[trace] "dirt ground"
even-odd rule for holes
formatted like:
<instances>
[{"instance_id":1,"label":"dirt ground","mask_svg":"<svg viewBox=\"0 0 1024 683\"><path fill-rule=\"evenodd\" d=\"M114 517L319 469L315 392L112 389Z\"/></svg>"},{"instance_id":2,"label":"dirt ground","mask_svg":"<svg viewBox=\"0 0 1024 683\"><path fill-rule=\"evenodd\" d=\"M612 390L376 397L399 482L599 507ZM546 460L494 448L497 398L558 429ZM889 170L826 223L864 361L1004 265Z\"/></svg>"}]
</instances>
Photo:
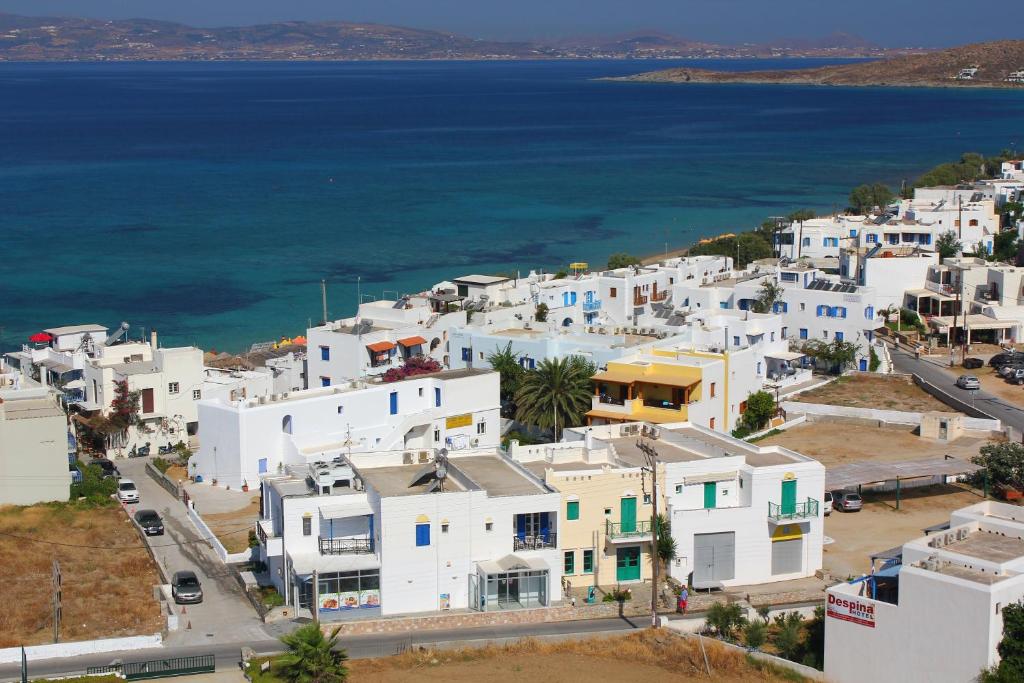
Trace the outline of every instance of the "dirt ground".
<instances>
[{"instance_id":1,"label":"dirt ground","mask_svg":"<svg viewBox=\"0 0 1024 683\"><path fill-rule=\"evenodd\" d=\"M951 443L944 443L915 436L911 427L877 427L839 422L820 421L802 424L756 442L758 446L779 445L817 459L827 467L865 460L885 462L944 456L948 454L965 460L977 454L980 447L988 441L982 438L962 437Z\"/></svg>"},{"instance_id":2,"label":"dirt ground","mask_svg":"<svg viewBox=\"0 0 1024 683\"><path fill-rule=\"evenodd\" d=\"M861 408L868 408L917 412L934 411L950 411L949 407L942 403L902 377L858 375L848 375L839 378L821 387L797 395L787 399L793 401Z\"/></svg>"},{"instance_id":3,"label":"dirt ground","mask_svg":"<svg viewBox=\"0 0 1024 683\"><path fill-rule=\"evenodd\" d=\"M902 490L900 510L895 510L895 493L876 494L864 493L864 508L858 512L845 513L836 511L826 518L824 533L835 542L824 546L823 565L836 578L841 579L866 573L870 568L869 554L889 549L924 535L923 529L949 520L949 512L983 501L978 494L957 486L942 485L907 489Z\"/></svg>"},{"instance_id":4,"label":"dirt ground","mask_svg":"<svg viewBox=\"0 0 1024 683\"><path fill-rule=\"evenodd\" d=\"M167 477L173 481L185 481L189 479L186 467L179 465L171 465L165 473Z\"/></svg>"},{"instance_id":5,"label":"dirt ground","mask_svg":"<svg viewBox=\"0 0 1024 683\"><path fill-rule=\"evenodd\" d=\"M202 518L224 546L229 553L244 552L249 546L249 536L248 531L254 529L254 525L259 516L259 495L252 497L248 506L231 512L208 514L204 514Z\"/></svg>"},{"instance_id":6,"label":"dirt ground","mask_svg":"<svg viewBox=\"0 0 1024 683\"><path fill-rule=\"evenodd\" d=\"M0 508L0 587L0 601L5 607L0 613L0 647L50 643L53 637L51 576L53 559L59 560L63 580L61 638L68 641L157 633L162 627L160 609L153 597L153 586L160 583L157 571L134 526L119 507L95 509L56 504Z\"/></svg>"},{"instance_id":7,"label":"dirt ground","mask_svg":"<svg viewBox=\"0 0 1024 683\"><path fill-rule=\"evenodd\" d=\"M638 681L674 683L697 679L733 683L764 681L804 680L754 668L741 653L728 650L713 641L705 640L709 662L714 675L707 676L699 645L670 634L649 631L622 637L597 637L580 640L544 643L529 639L506 645L475 649L411 652L395 657L349 662L351 680L376 683L409 683L423 681L479 682L498 683L525 681L537 683L593 683L597 681Z\"/></svg>"}]
</instances>

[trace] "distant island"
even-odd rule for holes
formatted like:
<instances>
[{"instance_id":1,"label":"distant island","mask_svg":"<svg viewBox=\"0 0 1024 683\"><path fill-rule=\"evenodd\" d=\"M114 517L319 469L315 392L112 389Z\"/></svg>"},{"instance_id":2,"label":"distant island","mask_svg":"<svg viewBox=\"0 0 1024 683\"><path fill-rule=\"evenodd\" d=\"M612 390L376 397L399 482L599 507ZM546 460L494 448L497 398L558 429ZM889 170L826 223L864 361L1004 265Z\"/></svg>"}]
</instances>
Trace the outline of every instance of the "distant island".
<instances>
[{"instance_id":1,"label":"distant island","mask_svg":"<svg viewBox=\"0 0 1024 683\"><path fill-rule=\"evenodd\" d=\"M548 59L659 59L682 58L855 57L879 58L923 51L919 48L882 48L854 35L838 34L815 40L786 40L775 44L730 46L685 39L658 32L643 32L613 37L576 38L550 42L507 42L480 40L452 33L375 24L334 21L316 22L286 22L240 27L199 28L177 23L143 19L113 21L67 17L31 17L0 13L0 61L215 61L219 60L294 61Z\"/></svg>"},{"instance_id":2,"label":"distant island","mask_svg":"<svg viewBox=\"0 0 1024 683\"><path fill-rule=\"evenodd\" d=\"M731 72L684 68L674 68L606 80L678 83L726 83L832 85L839 86L1024 87L1024 40L1006 40L974 44L925 54L898 56L875 61L807 69Z\"/></svg>"}]
</instances>

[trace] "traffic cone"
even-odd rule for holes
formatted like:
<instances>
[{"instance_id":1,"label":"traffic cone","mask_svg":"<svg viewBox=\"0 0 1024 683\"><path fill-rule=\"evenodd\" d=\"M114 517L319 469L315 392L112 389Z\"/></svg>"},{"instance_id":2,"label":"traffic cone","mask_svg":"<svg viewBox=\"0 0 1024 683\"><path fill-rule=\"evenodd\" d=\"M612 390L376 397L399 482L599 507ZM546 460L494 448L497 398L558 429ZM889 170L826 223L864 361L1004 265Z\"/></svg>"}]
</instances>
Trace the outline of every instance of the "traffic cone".
<instances>
[{"instance_id":1,"label":"traffic cone","mask_svg":"<svg viewBox=\"0 0 1024 683\"><path fill-rule=\"evenodd\" d=\"M187 623L186 630L191 630L192 628L191 622L190 619Z\"/></svg>"},{"instance_id":2,"label":"traffic cone","mask_svg":"<svg viewBox=\"0 0 1024 683\"><path fill-rule=\"evenodd\" d=\"M180 614L187 614L187 609L184 605L183 607L182 605Z\"/></svg>"}]
</instances>

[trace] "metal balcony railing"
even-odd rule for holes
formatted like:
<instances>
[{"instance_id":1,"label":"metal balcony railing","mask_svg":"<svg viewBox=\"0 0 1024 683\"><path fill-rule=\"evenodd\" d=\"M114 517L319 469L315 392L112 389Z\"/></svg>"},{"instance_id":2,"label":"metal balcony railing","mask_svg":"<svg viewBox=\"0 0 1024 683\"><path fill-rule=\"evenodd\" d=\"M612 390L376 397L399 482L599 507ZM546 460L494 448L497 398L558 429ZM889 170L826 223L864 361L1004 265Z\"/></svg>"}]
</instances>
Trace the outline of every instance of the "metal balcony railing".
<instances>
[{"instance_id":1,"label":"metal balcony railing","mask_svg":"<svg viewBox=\"0 0 1024 683\"><path fill-rule=\"evenodd\" d=\"M617 405L621 406L625 404L625 399L618 398L603 394L599 396L599 402L602 404Z\"/></svg>"},{"instance_id":2,"label":"metal balcony railing","mask_svg":"<svg viewBox=\"0 0 1024 683\"><path fill-rule=\"evenodd\" d=\"M547 549L553 548L557 548L557 536L556 532L548 532L548 533L534 536L528 535L521 537L517 535L513 537L513 547L514 551Z\"/></svg>"},{"instance_id":3,"label":"metal balcony railing","mask_svg":"<svg viewBox=\"0 0 1024 683\"><path fill-rule=\"evenodd\" d=\"M634 306L641 306L647 304L649 298L645 295L638 295L634 297Z\"/></svg>"},{"instance_id":4,"label":"metal balcony railing","mask_svg":"<svg viewBox=\"0 0 1024 683\"><path fill-rule=\"evenodd\" d=\"M582 305L582 310L585 312L591 312L599 310L601 307L602 302L600 300L584 301Z\"/></svg>"},{"instance_id":5,"label":"metal balcony railing","mask_svg":"<svg viewBox=\"0 0 1024 683\"><path fill-rule=\"evenodd\" d=\"M817 500L809 497L805 502L795 503L790 510L783 507L784 506L770 502L768 503L769 509L768 514L769 518L776 521L800 519L818 517L820 506Z\"/></svg>"},{"instance_id":6,"label":"metal balcony railing","mask_svg":"<svg viewBox=\"0 0 1024 683\"><path fill-rule=\"evenodd\" d=\"M372 541L369 537L357 538L327 538L319 537L320 554L325 555L337 555L355 553L373 553Z\"/></svg>"},{"instance_id":7,"label":"metal balcony railing","mask_svg":"<svg viewBox=\"0 0 1024 683\"><path fill-rule=\"evenodd\" d=\"M641 520L634 523L623 528L623 524L616 523L606 520L606 535L610 538L614 539L619 538L627 538L643 536L651 534L651 520Z\"/></svg>"}]
</instances>

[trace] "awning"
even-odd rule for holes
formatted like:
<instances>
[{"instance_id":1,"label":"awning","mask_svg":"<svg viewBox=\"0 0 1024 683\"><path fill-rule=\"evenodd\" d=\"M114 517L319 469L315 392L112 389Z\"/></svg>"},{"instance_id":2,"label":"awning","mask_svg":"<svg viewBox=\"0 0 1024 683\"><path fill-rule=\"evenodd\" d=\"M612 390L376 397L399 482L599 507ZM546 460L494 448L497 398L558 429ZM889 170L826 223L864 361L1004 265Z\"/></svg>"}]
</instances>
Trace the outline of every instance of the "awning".
<instances>
[{"instance_id":1,"label":"awning","mask_svg":"<svg viewBox=\"0 0 1024 683\"><path fill-rule=\"evenodd\" d=\"M771 353L766 353L765 356L769 358L786 361L791 361L798 360L806 356L806 354L794 352L775 352Z\"/></svg>"},{"instance_id":2,"label":"awning","mask_svg":"<svg viewBox=\"0 0 1024 683\"><path fill-rule=\"evenodd\" d=\"M370 351L377 352L377 353L389 351L397 346L393 343L388 341L383 341L370 344L368 344L367 347Z\"/></svg>"},{"instance_id":3,"label":"awning","mask_svg":"<svg viewBox=\"0 0 1024 683\"><path fill-rule=\"evenodd\" d=\"M374 553L351 553L338 555L303 554L291 556L292 571L298 575L307 575L317 571L321 573L373 569L378 569L381 565Z\"/></svg>"},{"instance_id":4,"label":"awning","mask_svg":"<svg viewBox=\"0 0 1024 683\"><path fill-rule=\"evenodd\" d=\"M903 550L903 545L869 555L872 562L877 559L890 560L902 558Z\"/></svg>"},{"instance_id":5,"label":"awning","mask_svg":"<svg viewBox=\"0 0 1024 683\"><path fill-rule=\"evenodd\" d=\"M916 298L925 298L927 297L934 298L940 301L954 301L956 297L936 292L926 289L914 289L912 290L907 290L905 293Z\"/></svg>"},{"instance_id":6,"label":"awning","mask_svg":"<svg viewBox=\"0 0 1024 683\"><path fill-rule=\"evenodd\" d=\"M729 481L735 480L737 476L737 471L726 472L689 476L684 476L684 485L700 484L712 482Z\"/></svg>"},{"instance_id":7,"label":"awning","mask_svg":"<svg viewBox=\"0 0 1024 683\"><path fill-rule=\"evenodd\" d=\"M1005 320L1001 321L981 314L967 314L966 326L971 330L996 329L1009 329L1017 326L1021 323L1016 320ZM938 330L945 330L954 326L954 318L949 316L935 316L928 319L929 323ZM962 316L955 317L955 326L957 329L964 327L964 321Z\"/></svg>"},{"instance_id":8,"label":"awning","mask_svg":"<svg viewBox=\"0 0 1024 683\"><path fill-rule=\"evenodd\" d=\"M372 509L363 495L352 496L353 501L345 501L319 508L321 517L328 519L333 519L358 516L368 515L372 514Z\"/></svg>"},{"instance_id":9,"label":"awning","mask_svg":"<svg viewBox=\"0 0 1024 683\"><path fill-rule=\"evenodd\" d=\"M64 389L82 389L86 386L84 380L80 379L76 379L68 382L64 384Z\"/></svg>"},{"instance_id":10,"label":"awning","mask_svg":"<svg viewBox=\"0 0 1024 683\"><path fill-rule=\"evenodd\" d=\"M29 337L29 342L39 343L43 343L51 341L54 339L54 336L48 333L44 332L40 332L34 334Z\"/></svg>"},{"instance_id":11,"label":"awning","mask_svg":"<svg viewBox=\"0 0 1024 683\"><path fill-rule=\"evenodd\" d=\"M47 358L40 361L40 365L52 370L58 374L63 374L75 369L71 366L56 360Z\"/></svg>"},{"instance_id":12,"label":"awning","mask_svg":"<svg viewBox=\"0 0 1024 683\"><path fill-rule=\"evenodd\" d=\"M477 563L478 569L483 573L489 575L521 570L550 570L549 565L542 558L538 557L523 558L517 555L509 554L498 560L492 560L482 561Z\"/></svg>"},{"instance_id":13,"label":"awning","mask_svg":"<svg viewBox=\"0 0 1024 683\"><path fill-rule=\"evenodd\" d=\"M419 345L423 345L427 343L427 340L420 336L414 336L398 340L398 344L402 346L407 348Z\"/></svg>"}]
</instances>

